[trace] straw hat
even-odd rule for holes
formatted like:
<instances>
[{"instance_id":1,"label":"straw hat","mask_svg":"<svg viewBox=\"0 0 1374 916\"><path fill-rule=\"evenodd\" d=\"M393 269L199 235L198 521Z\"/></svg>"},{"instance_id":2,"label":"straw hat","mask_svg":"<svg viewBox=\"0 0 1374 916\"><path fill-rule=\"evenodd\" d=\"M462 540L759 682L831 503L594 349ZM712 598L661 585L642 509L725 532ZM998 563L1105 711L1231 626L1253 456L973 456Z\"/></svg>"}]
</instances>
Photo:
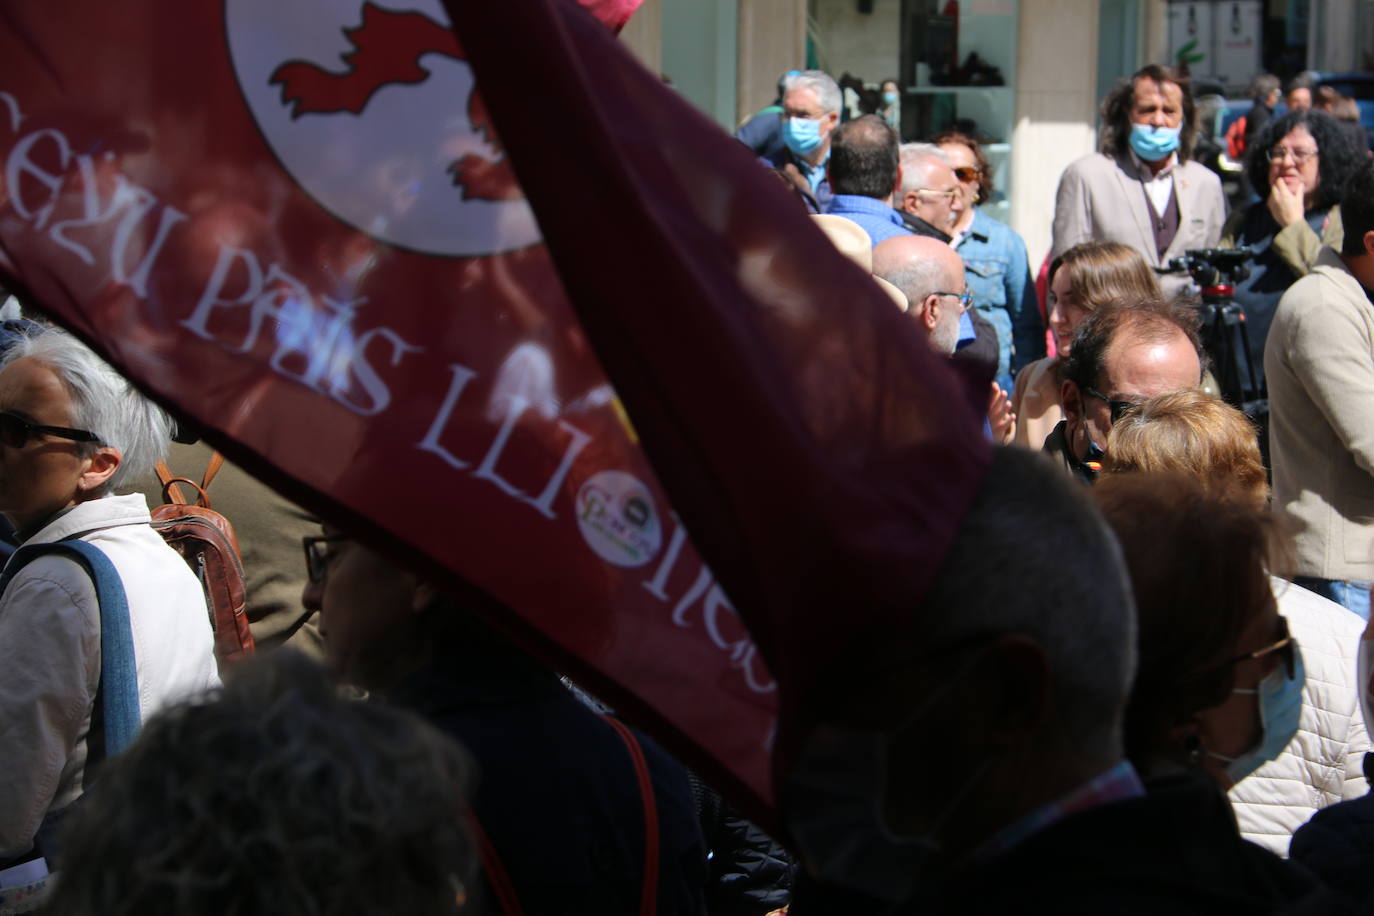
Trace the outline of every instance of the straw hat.
<instances>
[{"instance_id":1,"label":"straw hat","mask_svg":"<svg viewBox=\"0 0 1374 916\"><path fill-rule=\"evenodd\" d=\"M860 266L865 272L872 273L872 243L868 234L863 228L853 221L841 216L825 214L811 215L814 222L827 236L840 252Z\"/></svg>"}]
</instances>

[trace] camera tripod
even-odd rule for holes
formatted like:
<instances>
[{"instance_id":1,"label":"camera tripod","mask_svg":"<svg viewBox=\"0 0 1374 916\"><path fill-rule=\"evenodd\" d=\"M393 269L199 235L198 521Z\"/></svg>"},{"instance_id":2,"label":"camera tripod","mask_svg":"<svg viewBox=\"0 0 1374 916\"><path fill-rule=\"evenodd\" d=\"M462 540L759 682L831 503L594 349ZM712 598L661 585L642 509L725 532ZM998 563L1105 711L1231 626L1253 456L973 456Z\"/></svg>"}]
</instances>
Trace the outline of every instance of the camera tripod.
<instances>
[{"instance_id":1,"label":"camera tripod","mask_svg":"<svg viewBox=\"0 0 1374 916\"><path fill-rule=\"evenodd\" d=\"M1248 248L1191 250L1169 262L1167 272L1187 271L1200 290L1199 314L1201 319L1200 334L1221 398L1241 410L1256 426L1266 468L1269 464L1267 450L1269 410L1266 387L1255 368L1257 356L1251 347L1244 309L1234 300L1235 284L1244 281L1249 275L1248 261L1254 256Z\"/></svg>"}]
</instances>

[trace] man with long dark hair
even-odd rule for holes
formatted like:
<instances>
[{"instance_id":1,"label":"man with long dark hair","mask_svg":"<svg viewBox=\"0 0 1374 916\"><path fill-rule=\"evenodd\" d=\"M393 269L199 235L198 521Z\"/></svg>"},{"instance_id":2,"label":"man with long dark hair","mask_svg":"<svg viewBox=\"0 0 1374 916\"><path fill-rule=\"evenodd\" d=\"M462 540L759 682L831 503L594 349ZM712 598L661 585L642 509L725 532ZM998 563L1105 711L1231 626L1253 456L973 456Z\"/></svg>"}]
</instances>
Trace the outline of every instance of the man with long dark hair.
<instances>
[{"instance_id":1,"label":"man with long dark hair","mask_svg":"<svg viewBox=\"0 0 1374 916\"><path fill-rule=\"evenodd\" d=\"M1152 266L1159 267L1189 249L1215 246L1225 217L1226 204L1218 177L1191 157L1196 139L1193 102L1186 79L1166 68L1150 64L1109 94L1102 104L1100 151L1073 162L1062 175L1057 192L1051 257L1085 241L1117 241L1137 248ZM1185 276L1164 279L1165 292L1175 292L1187 281Z\"/></svg>"}]
</instances>

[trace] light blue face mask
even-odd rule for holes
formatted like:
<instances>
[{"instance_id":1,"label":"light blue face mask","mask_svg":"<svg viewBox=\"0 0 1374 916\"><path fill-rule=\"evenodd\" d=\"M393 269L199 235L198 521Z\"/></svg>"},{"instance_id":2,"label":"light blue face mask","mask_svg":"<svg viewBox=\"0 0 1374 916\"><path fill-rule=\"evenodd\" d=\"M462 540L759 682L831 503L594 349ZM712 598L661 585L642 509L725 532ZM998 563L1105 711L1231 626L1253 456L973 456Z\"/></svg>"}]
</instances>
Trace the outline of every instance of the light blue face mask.
<instances>
[{"instance_id":1,"label":"light blue face mask","mask_svg":"<svg viewBox=\"0 0 1374 916\"><path fill-rule=\"evenodd\" d=\"M1253 749L1233 758L1209 750L1208 755L1225 762L1227 774L1233 784L1238 783L1265 763L1278 757L1293 739L1298 729L1302 703L1302 692L1305 681L1305 671L1299 646L1294 639L1292 646L1294 661L1294 677L1288 678L1285 666L1280 665L1260 682L1257 689L1235 688L1234 693L1257 694L1262 731L1259 743Z\"/></svg>"},{"instance_id":2,"label":"light blue face mask","mask_svg":"<svg viewBox=\"0 0 1374 916\"><path fill-rule=\"evenodd\" d=\"M887 105L895 105L899 100L900 96L898 92L892 91L883 92L883 102Z\"/></svg>"},{"instance_id":3,"label":"light blue face mask","mask_svg":"<svg viewBox=\"0 0 1374 916\"><path fill-rule=\"evenodd\" d=\"M1179 148L1181 127L1155 127L1147 125L1132 123L1129 142L1132 149L1139 158L1147 162L1158 162Z\"/></svg>"},{"instance_id":4,"label":"light blue face mask","mask_svg":"<svg viewBox=\"0 0 1374 916\"><path fill-rule=\"evenodd\" d=\"M796 155L805 156L815 151L823 143L820 131L821 120L796 117L783 119L782 136L786 147Z\"/></svg>"}]
</instances>

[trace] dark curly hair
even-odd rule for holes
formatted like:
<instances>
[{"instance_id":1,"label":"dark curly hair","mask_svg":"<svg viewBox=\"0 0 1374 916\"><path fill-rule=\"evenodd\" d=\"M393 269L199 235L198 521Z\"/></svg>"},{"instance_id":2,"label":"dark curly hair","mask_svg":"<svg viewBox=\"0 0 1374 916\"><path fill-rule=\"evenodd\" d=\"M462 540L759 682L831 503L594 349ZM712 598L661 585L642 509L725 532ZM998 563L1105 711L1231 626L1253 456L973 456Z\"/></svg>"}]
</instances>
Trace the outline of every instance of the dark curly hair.
<instances>
[{"instance_id":1,"label":"dark curly hair","mask_svg":"<svg viewBox=\"0 0 1374 916\"><path fill-rule=\"evenodd\" d=\"M245 916L264 912L292 916L361 916L399 913L447 916L461 912L464 889L472 886L476 860L465 830L465 792L474 768L457 744L410 712L340 697L318 666L288 649L237 666L218 695L165 710L152 718L129 750L105 763L96 782L64 826L64 846L52 912L76 916L176 913L186 916Z\"/></svg>"},{"instance_id":2,"label":"dark curly hair","mask_svg":"<svg viewBox=\"0 0 1374 916\"><path fill-rule=\"evenodd\" d=\"M972 152L979 174L979 193L975 204L981 204L993 199L995 189L990 164L978 141L967 133L952 130L937 134L930 142L935 145L952 144L963 145Z\"/></svg>"},{"instance_id":3,"label":"dark curly hair","mask_svg":"<svg viewBox=\"0 0 1374 916\"><path fill-rule=\"evenodd\" d=\"M1101 123L1099 151L1111 156L1126 156L1129 150L1130 120L1136 87L1142 80L1149 80L1159 84L1174 83L1181 89L1183 113L1178 158L1181 163L1191 158L1196 142L1195 104L1192 97L1188 78L1169 68L1151 64L1138 71L1128 80L1122 81L1104 98L1099 111Z\"/></svg>"},{"instance_id":4,"label":"dark curly hair","mask_svg":"<svg viewBox=\"0 0 1374 916\"><path fill-rule=\"evenodd\" d=\"M1252 188L1269 189L1269 162L1265 154L1297 126L1305 127L1315 142L1318 152L1319 184L1314 194L1313 209L1330 207L1340 202L1346 182L1367 158L1334 118L1325 112L1313 108L1290 111L1280 117L1269 120L1247 152L1246 173Z\"/></svg>"}]
</instances>

